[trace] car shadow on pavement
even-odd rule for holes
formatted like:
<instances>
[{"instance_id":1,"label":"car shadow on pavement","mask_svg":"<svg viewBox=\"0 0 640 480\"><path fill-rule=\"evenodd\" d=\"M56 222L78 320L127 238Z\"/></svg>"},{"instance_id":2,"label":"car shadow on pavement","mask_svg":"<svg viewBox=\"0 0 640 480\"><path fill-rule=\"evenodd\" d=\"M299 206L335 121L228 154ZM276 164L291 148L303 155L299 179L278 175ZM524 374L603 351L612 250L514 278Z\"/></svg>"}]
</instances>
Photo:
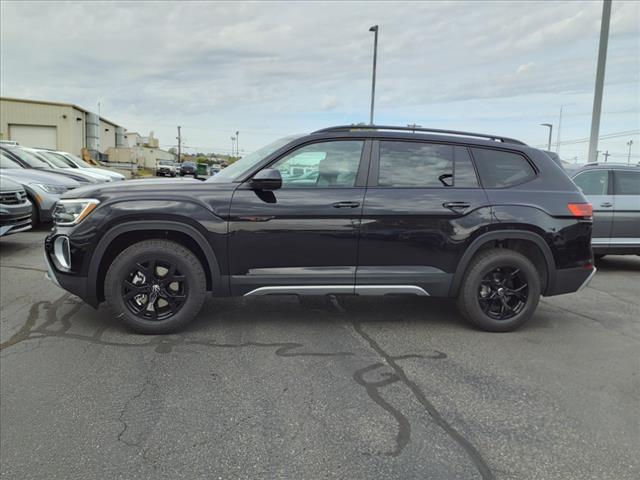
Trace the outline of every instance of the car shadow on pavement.
<instances>
[{"instance_id":1,"label":"car shadow on pavement","mask_svg":"<svg viewBox=\"0 0 640 480\"><path fill-rule=\"evenodd\" d=\"M630 255L608 255L595 261L595 264L599 271L633 271L640 272L640 256Z\"/></svg>"}]
</instances>

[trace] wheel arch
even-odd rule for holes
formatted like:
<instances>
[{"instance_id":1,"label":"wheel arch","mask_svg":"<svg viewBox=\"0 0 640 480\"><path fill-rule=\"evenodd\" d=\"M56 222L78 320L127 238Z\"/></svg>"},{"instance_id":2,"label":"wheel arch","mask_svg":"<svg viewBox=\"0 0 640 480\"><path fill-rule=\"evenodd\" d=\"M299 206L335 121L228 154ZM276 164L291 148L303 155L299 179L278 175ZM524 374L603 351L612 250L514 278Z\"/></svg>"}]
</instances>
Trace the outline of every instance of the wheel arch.
<instances>
[{"instance_id":1,"label":"wheel arch","mask_svg":"<svg viewBox=\"0 0 640 480\"><path fill-rule=\"evenodd\" d=\"M150 239L167 239L183 245L194 253L201 263L207 279L207 290L223 295L228 294L228 286L222 280L219 263L214 251L201 232L191 225L173 221L148 221L127 222L119 224L113 227L104 234L93 252L88 272L88 291L89 303L96 306L104 300L104 281L108 267L117 254L130 245L142 241Z\"/></svg>"},{"instance_id":2,"label":"wheel arch","mask_svg":"<svg viewBox=\"0 0 640 480\"><path fill-rule=\"evenodd\" d=\"M474 256L483 249L495 247L505 247L523 253L530 258L541 274L542 286L541 290L542 294L555 289L555 263L553 255L549 246L540 235L527 231L502 231L490 231L481 235L474 240L465 251L458 264L450 287L449 296L453 297L457 295L464 276Z\"/></svg>"}]
</instances>

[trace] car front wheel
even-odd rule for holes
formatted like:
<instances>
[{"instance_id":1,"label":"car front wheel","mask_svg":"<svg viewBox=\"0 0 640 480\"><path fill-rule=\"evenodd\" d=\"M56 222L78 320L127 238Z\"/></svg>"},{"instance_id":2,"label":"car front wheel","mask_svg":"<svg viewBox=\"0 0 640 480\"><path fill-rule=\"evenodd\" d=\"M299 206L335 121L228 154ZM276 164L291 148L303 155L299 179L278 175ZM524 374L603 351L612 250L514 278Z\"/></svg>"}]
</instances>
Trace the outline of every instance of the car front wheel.
<instances>
[{"instance_id":1,"label":"car front wheel","mask_svg":"<svg viewBox=\"0 0 640 480\"><path fill-rule=\"evenodd\" d=\"M130 246L117 256L109 268L106 276L104 289L107 302L118 318L132 330L145 334L162 334L174 331L185 326L197 315L204 301L206 288L206 278L201 263L191 251L179 244L164 240L147 240Z\"/></svg>"},{"instance_id":2,"label":"car front wheel","mask_svg":"<svg viewBox=\"0 0 640 480\"><path fill-rule=\"evenodd\" d=\"M504 332L516 329L529 319L536 309L541 291L541 283L538 271L529 259L517 252L505 249L495 249L483 252L473 259L467 271L458 295L457 304L460 312L468 320L483 330L494 332Z\"/></svg>"}]
</instances>

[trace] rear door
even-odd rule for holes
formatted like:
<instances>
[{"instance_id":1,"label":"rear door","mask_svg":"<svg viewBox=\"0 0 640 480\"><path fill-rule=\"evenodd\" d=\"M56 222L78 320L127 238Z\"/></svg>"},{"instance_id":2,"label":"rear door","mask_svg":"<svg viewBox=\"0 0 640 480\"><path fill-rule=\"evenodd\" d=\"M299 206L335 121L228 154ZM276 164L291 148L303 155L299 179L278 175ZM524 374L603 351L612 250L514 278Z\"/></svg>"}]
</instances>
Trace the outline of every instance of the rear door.
<instances>
[{"instance_id":1,"label":"rear door","mask_svg":"<svg viewBox=\"0 0 640 480\"><path fill-rule=\"evenodd\" d=\"M614 207L611 238L611 246L619 246L623 248L640 248L640 171L620 170L612 170L613 178L613 187Z\"/></svg>"},{"instance_id":2,"label":"rear door","mask_svg":"<svg viewBox=\"0 0 640 480\"><path fill-rule=\"evenodd\" d=\"M612 191L612 183L611 172L606 169L593 169L578 173L573 179L574 183L581 189L583 193L592 204L593 208L593 222L592 245L595 247L607 248L610 244L610 239L612 235L613 219L614 215L615 201Z\"/></svg>"},{"instance_id":3,"label":"rear door","mask_svg":"<svg viewBox=\"0 0 640 480\"><path fill-rule=\"evenodd\" d=\"M476 229L491 221L486 194L479 186L476 174L468 149L463 145L390 139L373 141L372 162L362 216L356 284L356 293L415 293L441 296L447 294L452 277L467 240Z\"/></svg>"}]
</instances>

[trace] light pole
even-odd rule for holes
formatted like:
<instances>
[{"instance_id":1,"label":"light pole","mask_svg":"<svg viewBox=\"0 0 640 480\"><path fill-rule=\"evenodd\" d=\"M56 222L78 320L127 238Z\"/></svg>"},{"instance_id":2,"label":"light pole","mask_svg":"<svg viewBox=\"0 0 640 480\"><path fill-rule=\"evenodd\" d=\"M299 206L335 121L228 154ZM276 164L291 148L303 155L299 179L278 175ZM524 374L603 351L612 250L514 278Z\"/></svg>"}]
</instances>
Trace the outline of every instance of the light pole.
<instances>
[{"instance_id":1,"label":"light pole","mask_svg":"<svg viewBox=\"0 0 640 480\"><path fill-rule=\"evenodd\" d=\"M369 31L374 33L374 50L373 61L372 84L371 96L370 119L370 125L373 125L374 113L375 86L376 78L376 67L377 55L378 33L379 28L377 25L370 27Z\"/></svg>"},{"instance_id":2,"label":"light pole","mask_svg":"<svg viewBox=\"0 0 640 480\"><path fill-rule=\"evenodd\" d=\"M633 140L629 140L627 143L628 147L629 145L628 158L628 164L630 164L631 149L633 144Z\"/></svg>"},{"instance_id":3,"label":"light pole","mask_svg":"<svg viewBox=\"0 0 640 480\"><path fill-rule=\"evenodd\" d=\"M551 145L552 135L553 125L549 123L544 123L539 125L544 126L545 126L549 128L548 143L548 151L551 151Z\"/></svg>"},{"instance_id":4,"label":"light pole","mask_svg":"<svg viewBox=\"0 0 640 480\"><path fill-rule=\"evenodd\" d=\"M594 98L590 136L588 155L588 162L592 162L597 161L597 152L601 112L603 89L605 71L611 7L611 0L603 0L603 6L599 44Z\"/></svg>"},{"instance_id":5,"label":"light pole","mask_svg":"<svg viewBox=\"0 0 640 480\"><path fill-rule=\"evenodd\" d=\"M236 133L236 156L239 157L239 131L234 132Z\"/></svg>"},{"instance_id":6,"label":"light pole","mask_svg":"<svg viewBox=\"0 0 640 480\"><path fill-rule=\"evenodd\" d=\"M232 143L231 154L230 156L233 157L234 155L234 143L236 139L236 137L232 136L230 138Z\"/></svg>"}]
</instances>

